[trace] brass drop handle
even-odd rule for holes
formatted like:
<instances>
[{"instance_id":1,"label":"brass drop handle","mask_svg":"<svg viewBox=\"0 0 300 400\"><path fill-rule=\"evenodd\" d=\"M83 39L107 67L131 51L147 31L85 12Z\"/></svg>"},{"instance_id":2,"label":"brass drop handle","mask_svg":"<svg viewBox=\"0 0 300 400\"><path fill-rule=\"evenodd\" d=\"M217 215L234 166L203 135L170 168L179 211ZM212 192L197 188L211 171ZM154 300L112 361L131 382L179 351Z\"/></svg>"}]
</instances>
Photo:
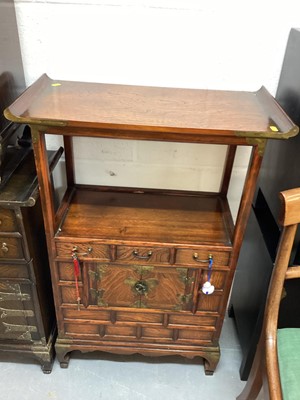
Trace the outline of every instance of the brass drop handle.
<instances>
[{"instance_id":1,"label":"brass drop handle","mask_svg":"<svg viewBox=\"0 0 300 400\"><path fill-rule=\"evenodd\" d=\"M193 260L200 263L209 263L213 258L212 254L210 254L208 255L208 259L199 259L198 257L198 253L194 253L193 256Z\"/></svg>"},{"instance_id":2,"label":"brass drop handle","mask_svg":"<svg viewBox=\"0 0 300 400\"><path fill-rule=\"evenodd\" d=\"M2 252L6 253L10 250L9 249L6 243L4 242L3 241L1 248Z\"/></svg>"},{"instance_id":3,"label":"brass drop handle","mask_svg":"<svg viewBox=\"0 0 300 400\"><path fill-rule=\"evenodd\" d=\"M138 250L133 250L132 255L137 258L140 259L144 259L148 260L150 259L152 255L152 251L150 249L147 254L148 255L139 255Z\"/></svg>"},{"instance_id":4,"label":"brass drop handle","mask_svg":"<svg viewBox=\"0 0 300 400\"><path fill-rule=\"evenodd\" d=\"M148 286L146 282L142 280L137 281L134 285L134 289L138 294L143 295L148 292Z\"/></svg>"},{"instance_id":5,"label":"brass drop handle","mask_svg":"<svg viewBox=\"0 0 300 400\"><path fill-rule=\"evenodd\" d=\"M78 253L78 248L77 246L73 246L72 250L72 254L73 254L77 256L86 256L90 254L93 250L93 248L92 247L88 247L87 252Z\"/></svg>"}]
</instances>

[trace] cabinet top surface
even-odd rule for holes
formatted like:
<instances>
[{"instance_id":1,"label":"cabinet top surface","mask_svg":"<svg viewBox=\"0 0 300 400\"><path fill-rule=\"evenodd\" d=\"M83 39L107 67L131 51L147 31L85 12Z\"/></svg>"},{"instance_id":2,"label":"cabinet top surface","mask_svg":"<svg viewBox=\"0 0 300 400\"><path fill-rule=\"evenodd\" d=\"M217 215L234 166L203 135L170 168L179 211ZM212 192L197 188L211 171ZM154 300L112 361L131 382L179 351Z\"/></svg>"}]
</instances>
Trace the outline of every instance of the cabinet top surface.
<instances>
[{"instance_id":1,"label":"cabinet top surface","mask_svg":"<svg viewBox=\"0 0 300 400\"><path fill-rule=\"evenodd\" d=\"M77 129L87 129L99 131L99 137L101 130L114 130L114 135L118 138L118 131L127 130L135 133L134 137L139 138L139 131L151 131L156 139L164 139L163 133L189 134L197 136L206 135L284 138L297 135L298 129L263 86L258 92L208 90L134 86L110 84L90 83L52 80L47 75L43 75L22 94L5 112L6 118L18 122L53 127L69 127Z\"/></svg>"}]
</instances>

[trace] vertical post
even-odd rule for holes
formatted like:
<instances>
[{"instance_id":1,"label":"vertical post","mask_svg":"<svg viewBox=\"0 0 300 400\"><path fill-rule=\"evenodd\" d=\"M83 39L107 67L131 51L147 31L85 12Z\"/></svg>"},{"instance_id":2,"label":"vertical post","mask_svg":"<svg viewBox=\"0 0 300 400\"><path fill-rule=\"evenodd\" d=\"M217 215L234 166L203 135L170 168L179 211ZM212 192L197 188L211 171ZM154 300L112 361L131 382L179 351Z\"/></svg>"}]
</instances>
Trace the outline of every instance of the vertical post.
<instances>
[{"instance_id":1,"label":"vertical post","mask_svg":"<svg viewBox=\"0 0 300 400\"><path fill-rule=\"evenodd\" d=\"M225 166L221 183L220 189L220 193L222 196L226 196L228 191L230 180L234 162L236 151L237 146L235 145L229 145L227 151L225 163Z\"/></svg>"},{"instance_id":2,"label":"vertical post","mask_svg":"<svg viewBox=\"0 0 300 400\"><path fill-rule=\"evenodd\" d=\"M44 219L46 235L48 238L54 236L55 228L55 215L52 186L48 160L45 139L45 133L41 132L37 127L31 126L32 141L33 145L36 169L39 184L41 201Z\"/></svg>"},{"instance_id":3,"label":"vertical post","mask_svg":"<svg viewBox=\"0 0 300 400\"><path fill-rule=\"evenodd\" d=\"M68 188L74 186L74 180L75 182L74 175L74 166L73 145L73 137L64 135L63 139L64 139L65 162L66 164L66 173Z\"/></svg>"}]
</instances>

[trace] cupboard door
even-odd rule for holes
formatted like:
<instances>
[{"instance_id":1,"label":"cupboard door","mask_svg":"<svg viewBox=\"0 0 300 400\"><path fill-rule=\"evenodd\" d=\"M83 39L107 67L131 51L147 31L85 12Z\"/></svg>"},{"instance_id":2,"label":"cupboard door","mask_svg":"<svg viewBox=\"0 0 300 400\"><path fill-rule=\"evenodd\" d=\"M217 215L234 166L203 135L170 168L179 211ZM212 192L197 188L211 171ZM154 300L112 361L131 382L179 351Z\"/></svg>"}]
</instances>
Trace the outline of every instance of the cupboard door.
<instances>
[{"instance_id":1,"label":"cupboard door","mask_svg":"<svg viewBox=\"0 0 300 400\"><path fill-rule=\"evenodd\" d=\"M87 296L89 305L97 305L101 307L124 307L160 309L173 310L192 310L192 294L194 279L194 272L186 268L160 268L146 265L126 266L115 264L89 263L84 263L85 278L84 290L88 291Z\"/></svg>"}]
</instances>

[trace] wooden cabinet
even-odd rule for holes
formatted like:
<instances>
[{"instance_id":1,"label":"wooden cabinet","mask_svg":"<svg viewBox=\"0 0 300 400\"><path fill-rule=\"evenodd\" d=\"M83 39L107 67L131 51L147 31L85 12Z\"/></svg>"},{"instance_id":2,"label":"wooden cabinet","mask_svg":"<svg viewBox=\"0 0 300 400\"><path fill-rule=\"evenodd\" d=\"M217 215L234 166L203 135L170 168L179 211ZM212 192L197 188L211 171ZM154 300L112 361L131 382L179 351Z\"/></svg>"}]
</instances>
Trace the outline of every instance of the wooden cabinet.
<instances>
[{"instance_id":1,"label":"wooden cabinet","mask_svg":"<svg viewBox=\"0 0 300 400\"><path fill-rule=\"evenodd\" d=\"M70 352L74 350L89 351L98 350L122 354L167 355L177 354L187 357L203 356L206 374L213 374L220 356L219 338L235 268L253 197L257 177L267 139L271 137L281 139L296 135L299 130L277 105L264 88L256 93L158 88L99 84L50 80L45 74L13 104L6 111L7 119L28 123L31 127L45 223L58 325L58 336L56 350L61 366L67 366ZM73 136L105 138L224 144L228 148L220 190L216 192L179 191L87 185L76 182L74 171ZM58 208L54 206L53 192L46 155L45 135L63 135L66 165L67 188ZM253 147L239 210L235 225L232 220L227 194L237 145Z\"/></svg>"},{"instance_id":2,"label":"wooden cabinet","mask_svg":"<svg viewBox=\"0 0 300 400\"><path fill-rule=\"evenodd\" d=\"M1 190L0 195L0 359L33 357L39 361L45 374L51 372L53 362L54 344L56 326L47 250L41 206L38 194L38 187L32 150L19 165ZM14 148L10 151L19 151Z\"/></svg>"}]
</instances>

